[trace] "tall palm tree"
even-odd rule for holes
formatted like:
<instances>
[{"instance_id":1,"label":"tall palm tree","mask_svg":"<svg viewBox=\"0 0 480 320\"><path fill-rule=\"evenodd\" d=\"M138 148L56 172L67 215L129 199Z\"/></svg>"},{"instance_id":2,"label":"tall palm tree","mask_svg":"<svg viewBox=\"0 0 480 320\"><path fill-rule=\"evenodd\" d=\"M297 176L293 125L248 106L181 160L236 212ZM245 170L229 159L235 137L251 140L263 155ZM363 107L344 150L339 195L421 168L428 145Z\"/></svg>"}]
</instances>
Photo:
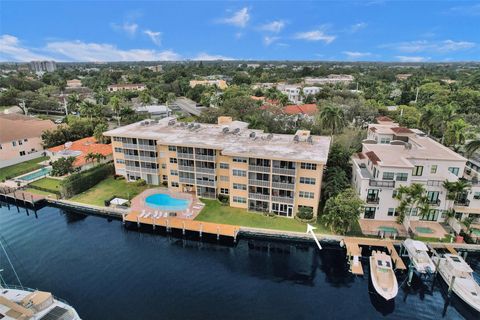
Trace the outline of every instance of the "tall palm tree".
<instances>
[{"instance_id":1,"label":"tall palm tree","mask_svg":"<svg viewBox=\"0 0 480 320\"><path fill-rule=\"evenodd\" d=\"M122 103L121 99L117 96L114 96L110 99L109 104L116 115L117 121L118 126L120 126L120 113L122 105Z\"/></svg>"},{"instance_id":2,"label":"tall palm tree","mask_svg":"<svg viewBox=\"0 0 480 320\"><path fill-rule=\"evenodd\" d=\"M96 116L99 114L97 114L99 110L98 106L96 104L89 101L83 101L80 105L80 114L89 118L90 118L91 121L95 115Z\"/></svg>"},{"instance_id":3,"label":"tall palm tree","mask_svg":"<svg viewBox=\"0 0 480 320\"><path fill-rule=\"evenodd\" d=\"M90 161L93 163L96 157L94 153L92 152L90 152L86 154L84 158L87 163Z\"/></svg>"},{"instance_id":4,"label":"tall palm tree","mask_svg":"<svg viewBox=\"0 0 480 320\"><path fill-rule=\"evenodd\" d=\"M445 139L445 134L447 127L448 123L455 119L457 117L456 110L456 106L450 103L451 104L444 105L440 107L436 114L436 115L433 120L436 123L440 125L440 128L442 135L441 143L443 144Z\"/></svg>"},{"instance_id":5,"label":"tall palm tree","mask_svg":"<svg viewBox=\"0 0 480 320\"><path fill-rule=\"evenodd\" d=\"M333 105L325 105L321 110L319 114L319 120L320 124L323 129L329 129L332 138L335 133L341 132L344 128L346 124L344 111L340 107Z\"/></svg>"},{"instance_id":6,"label":"tall palm tree","mask_svg":"<svg viewBox=\"0 0 480 320\"><path fill-rule=\"evenodd\" d=\"M427 131L428 135L431 135L431 133L436 126L437 128L437 125L435 121L438 110L435 106L431 105L428 105L424 110L420 118L419 123L420 127L421 127L428 130Z\"/></svg>"},{"instance_id":7,"label":"tall palm tree","mask_svg":"<svg viewBox=\"0 0 480 320\"><path fill-rule=\"evenodd\" d=\"M474 139L476 140L469 141L465 146L465 151L467 155L467 156L471 156L477 151L480 149L480 139Z\"/></svg>"},{"instance_id":8,"label":"tall palm tree","mask_svg":"<svg viewBox=\"0 0 480 320\"><path fill-rule=\"evenodd\" d=\"M77 111L82 101L78 95L79 94L73 93L67 97L67 106L70 111L70 112L75 111Z\"/></svg>"},{"instance_id":9,"label":"tall palm tree","mask_svg":"<svg viewBox=\"0 0 480 320\"><path fill-rule=\"evenodd\" d=\"M104 155L100 153L96 153L92 156L94 156L94 159L97 161L98 165L101 161L102 160L106 159L106 155L105 157Z\"/></svg>"}]
</instances>

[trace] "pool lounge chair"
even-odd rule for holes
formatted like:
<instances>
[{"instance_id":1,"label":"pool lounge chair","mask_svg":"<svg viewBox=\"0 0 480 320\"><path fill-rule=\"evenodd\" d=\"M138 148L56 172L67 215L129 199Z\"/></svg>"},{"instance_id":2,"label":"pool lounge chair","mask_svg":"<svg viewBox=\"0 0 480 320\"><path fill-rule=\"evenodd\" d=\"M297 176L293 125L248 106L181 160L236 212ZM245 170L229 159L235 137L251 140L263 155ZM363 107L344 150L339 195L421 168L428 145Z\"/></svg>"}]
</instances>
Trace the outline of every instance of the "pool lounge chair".
<instances>
[{"instance_id":1,"label":"pool lounge chair","mask_svg":"<svg viewBox=\"0 0 480 320\"><path fill-rule=\"evenodd\" d=\"M146 213L145 210L142 210L141 215L140 213L139 217L142 218L144 217Z\"/></svg>"}]
</instances>

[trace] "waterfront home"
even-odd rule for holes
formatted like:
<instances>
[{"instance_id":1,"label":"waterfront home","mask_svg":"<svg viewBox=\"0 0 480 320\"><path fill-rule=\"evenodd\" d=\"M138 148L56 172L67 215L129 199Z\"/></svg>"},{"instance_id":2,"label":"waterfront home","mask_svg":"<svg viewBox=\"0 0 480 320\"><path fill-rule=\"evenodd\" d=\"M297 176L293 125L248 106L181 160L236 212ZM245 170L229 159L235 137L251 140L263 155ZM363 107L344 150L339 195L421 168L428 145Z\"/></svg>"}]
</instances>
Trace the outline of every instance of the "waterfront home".
<instances>
[{"instance_id":1,"label":"waterfront home","mask_svg":"<svg viewBox=\"0 0 480 320\"><path fill-rule=\"evenodd\" d=\"M85 138L47 149L47 153L51 158L52 162L62 157L75 157L74 167L83 170L90 168L99 163L107 162L112 160L112 148L111 144L104 144L97 142L93 136ZM105 158L94 159L90 159L86 156L89 154L100 154Z\"/></svg>"},{"instance_id":2,"label":"waterfront home","mask_svg":"<svg viewBox=\"0 0 480 320\"><path fill-rule=\"evenodd\" d=\"M142 84L115 84L107 86L107 90L108 92L127 91L142 91L146 89L146 85Z\"/></svg>"},{"instance_id":3,"label":"waterfront home","mask_svg":"<svg viewBox=\"0 0 480 320\"><path fill-rule=\"evenodd\" d=\"M16 164L25 161L40 157L44 151L41 135L44 131L56 129L57 125L49 120L41 120L37 118L16 114L0 114L0 168Z\"/></svg>"},{"instance_id":4,"label":"waterfront home","mask_svg":"<svg viewBox=\"0 0 480 320\"><path fill-rule=\"evenodd\" d=\"M198 197L207 198L215 198L220 195L228 196L228 205L253 211L270 212L283 216L293 217L301 207L311 208L316 216L320 196L323 168L326 163L330 144L330 137L315 136L304 130L298 130L295 135L277 134L269 134L259 130L249 129L247 122L233 121L231 117L219 117L217 124L182 123L177 121L173 116L159 120L146 120L108 131L104 135L112 137L116 173L125 176L128 181L143 179L150 184L165 184L174 191L190 192Z\"/></svg>"}]
</instances>

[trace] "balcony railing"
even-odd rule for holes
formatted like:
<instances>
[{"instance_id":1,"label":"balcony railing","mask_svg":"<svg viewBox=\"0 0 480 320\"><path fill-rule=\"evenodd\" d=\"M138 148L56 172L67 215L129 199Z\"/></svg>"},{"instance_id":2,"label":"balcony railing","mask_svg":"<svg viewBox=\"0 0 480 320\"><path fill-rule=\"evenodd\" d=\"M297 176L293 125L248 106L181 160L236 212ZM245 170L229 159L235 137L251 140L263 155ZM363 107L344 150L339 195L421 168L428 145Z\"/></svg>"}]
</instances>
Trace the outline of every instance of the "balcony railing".
<instances>
[{"instance_id":1,"label":"balcony railing","mask_svg":"<svg viewBox=\"0 0 480 320\"><path fill-rule=\"evenodd\" d=\"M123 148L130 149L136 149L134 150L138 149L138 144L124 143L123 144Z\"/></svg>"},{"instance_id":2,"label":"balcony railing","mask_svg":"<svg viewBox=\"0 0 480 320\"><path fill-rule=\"evenodd\" d=\"M441 202L441 200L439 199L429 199L428 202L429 205L434 206L439 206Z\"/></svg>"},{"instance_id":3,"label":"balcony railing","mask_svg":"<svg viewBox=\"0 0 480 320\"><path fill-rule=\"evenodd\" d=\"M140 171L140 167L132 166L126 166L126 168L125 166L126 170L130 171L134 171L138 172Z\"/></svg>"},{"instance_id":4,"label":"balcony railing","mask_svg":"<svg viewBox=\"0 0 480 320\"><path fill-rule=\"evenodd\" d=\"M261 172L268 173L270 172L270 167L264 166L249 165L249 171Z\"/></svg>"},{"instance_id":5,"label":"balcony railing","mask_svg":"<svg viewBox=\"0 0 480 320\"><path fill-rule=\"evenodd\" d=\"M209 161L214 162L215 160L215 156L204 155L196 154L195 155L195 159L198 160Z\"/></svg>"},{"instance_id":6,"label":"balcony railing","mask_svg":"<svg viewBox=\"0 0 480 320\"><path fill-rule=\"evenodd\" d=\"M456 206L469 206L470 202L470 200L468 199L462 199L460 200L455 200L454 203Z\"/></svg>"},{"instance_id":7,"label":"balcony railing","mask_svg":"<svg viewBox=\"0 0 480 320\"><path fill-rule=\"evenodd\" d=\"M259 193L249 193L249 197L250 199L261 200L265 200L269 201L270 199L270 195L267 195Z\"/></svg>"},{"instance_id":8,"label":"balcony railing","mask_svg":"<svg viewBox=\"0 0 480 320\"><path fill-rule=\"evenodd\" d=\"M183 183L194 184L196 183L196 180L194 179L182 177L179 177L179 182Z\"/></svg>"},{"instance_id":9,"label":"balcony railing","mask_svg":"<svg viewBox=\"0 0 480 320\"><path fill-rule=\"evenodd\" d=\"M138 156L136 155L124 154L124 158L128 160L138 160Z\"/></svg>"},{"instance_id":10,"label":"balcony railing","mask_svg":"<svg viewBox=\"0 0 480 320\"><path fill-rule=\"evenodd\" d=\"M198 193L198 197L203 198L207 198L214 199L216 198L216 194L214 193L208 192L204 192L206 193Z\"/></svg>"},{"instance_id":11,"label":"balcony railing","mask_svg":"<svg viewBox=\"0 0 480 320\"><path fill-rule=\"evenodd\" d=\"M190 166L178 165L178 170L183 171L195 172L193 171L195 170L194 166Z\"/></svg>"},{"instance_id":12,"label":"balcony railing","mask_svg":"<svg viewBox=\"0 0 480 320\"><path fill-rule=\"evenodd\" d=\"M147 173L153 173L158 174L158 169L152 168L146 168L142 167L140 168L142 172Z\"/></svg>"},{"instance_id":13,"label":"balcony railing","mask_svg":"<svg viewBox=\"0 0 480 320\"><path fill-rule=\"evenodd\" d=\"M211 186L211 187L215 186L215 182L214 181L202 180L196 180L196 184L200 186Z\"/></svg>"},{"instance_id":14,"label":"balcony railing","mask_svg":"<svg viewBox=\"0 0 480 320\"><path fill-rule=\"evenodd\" d=\"M393 188L395 187L395 181L390 181L376 180L372 180L372 178L369 182L369 185L374 187L378 187Z\"/></svg>"},{"instance_id":15,"label":"balcony railing","mask_svg":"<svg viewBox=\"0 0 480 320\"><path fill-rule=\"evenodd\" d=\"M442 186L444 181L440 180L428 180L427 182L427 186L436 186L434 187Z\"/></svg>"},{"instance_id":16,"label":"balcony railing","mask_svg":"<svg viewBox=\"0 0 480 320\"><path fill-rule=\"evenodd\" d=\"M215 169L205 168L197 167L195 168L196 172L201 173L211 174L215 174Z\"/></svg>"},{"instance_id":17,"label":"balcony railing","mask_svg":"<svg viewBox=\"0 0 480 320\"><path fill-rule=\"evenodd\" d=\"M177 158L192 159L194 159L194 157L193 153L187 153L177 152Z\"/></svg>"},{"instance_id":18,"label":"balcony railing","mask_svg":"<svg viewBox=\"0 0 480 320\"><path fill-rule=\"evenodd\" d=\"M153 157L141 156L139 157L141 161L152 162L157 162L157 158Z\"/></svg>"},{"instance_id":19,"label":"balcony railing","mask_svg":"<svg viewBox=\"0 0 480 320\"><path fill-rule=\"evenodd\" d=\"M272 185L273 188L281 189L294 190L295 188L295 184L289 183L273 182Z\"/></svg>"},{"instance_id":20,"label":"balcony railing","mask_svg":"<svg viewBox=\"0 0 480 320\"><path fill-rule=\"evenodd\" d=\"M248 181L249 185L255 186L270 187L270 182L268 181L261 180L249 179Z\"/></svg>"},{"instance_id":21,"label":"balcony railing","mask_svg":"<svg viewBox=\"0 0 480 320\"><path fill-rule=\"evenodd\" d=\"M273 196L272 198L272 202L280 202L285 203L292 204L294 203L294 199L289 197L285 197Z\"/></svg>"},{"instance_id":22,"label":"balcony railing","mask_svg":"<svg viewBox=\"0 0 480 320\"><path fill-rule=\"evenodd\" d=\"M156 150L156 146L154 145L138 144L138 149L143 150L154 151Z\"/></svg>"},{"instance_id":23,"label":"balcony railing","mask_svg":"<svg viewBox=\"0 0 480 320\"><path fill-rule=\"evenodd\" d=\"M379 199L378 197L372 198L374 197L367 197L366 202L366 203L371 204L377 204L379 203Z\"/></svg>"},{"instance_id":24,"label":"balcony railing","mask_svg":"<svg viewBox=\"0 0 480 320\"><path fill-rule=\"evenodd\" d=\"M294 176L295 174L295 169L291 169L283 168L273 167L272 172L273 170L273 173L285 175L290 175Z\"/></svg>"}]
</instances>

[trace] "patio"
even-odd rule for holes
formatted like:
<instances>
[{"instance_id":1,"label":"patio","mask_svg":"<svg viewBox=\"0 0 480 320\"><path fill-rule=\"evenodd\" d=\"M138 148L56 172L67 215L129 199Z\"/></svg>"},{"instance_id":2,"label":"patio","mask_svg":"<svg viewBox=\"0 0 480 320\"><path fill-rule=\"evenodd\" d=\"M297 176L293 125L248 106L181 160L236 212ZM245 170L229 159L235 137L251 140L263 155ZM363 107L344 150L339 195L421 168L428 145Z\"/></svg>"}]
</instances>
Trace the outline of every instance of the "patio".
<instances>
[{"instance_id":1,"label":"patio","mask_svg":"<svg viewBox=\"0 0 480 320\"><path fill-rule=\"evenodd\" d=\"M170 190L166 188L152 188L144 191L135 197L131 201L131 208L130 212L135 212L139 213L144 212L153 214L157 212L162 213L163 215L167 214L171 216L172 212L176 214L174 217L182 219L186 219L193 220L198 215L205 205L197 198L193 194L187 193L177 192ZM183 210L161 210L157 208L153 208L147 205L145 199L149 196L156 194L166 194L174 198L188 200L189 202L187 209Z\"/></svg>"},{"instance_id":2,"label":"patio","mask_svg":"<svg viewBox=\"0 0 480 320\"><path fill-rule=\"evenodd\" d=\"M443 239L448 233L443 227L440 223L432 221L410 221L410 228L414 235L421 237Z\"/></svg>"},{"instance_id":3,"label":"patio","mask_svg":"<svg viewBox=\"0 0 480 320\"><path fill-rule=\"evenodd\" d=\"M407 237L407 231L403 225L399 224L395 221L383 221L367 219L360 219L359 222L361 230L364 235L372 235L379 236L380 232L384 232L386 237L393 237L394 234L396 234L396 237Z\"/></svg>"}]
</instances>

